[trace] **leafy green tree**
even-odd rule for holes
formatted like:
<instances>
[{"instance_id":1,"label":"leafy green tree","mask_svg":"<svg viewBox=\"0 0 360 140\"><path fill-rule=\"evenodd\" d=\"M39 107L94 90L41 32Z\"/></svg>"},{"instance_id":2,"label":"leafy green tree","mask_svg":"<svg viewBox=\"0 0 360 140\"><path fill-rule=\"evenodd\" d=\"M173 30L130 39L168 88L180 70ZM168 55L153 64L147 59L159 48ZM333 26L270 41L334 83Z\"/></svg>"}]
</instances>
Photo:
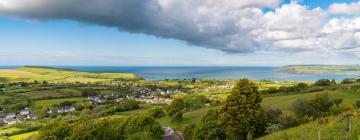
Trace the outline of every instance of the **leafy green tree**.
<instances>
[{"instance_id":1,"label":"leafy green tree","mask_svg":"<svg viewBox=\"0 0 360 140\"><path fill-rule=\"evenodd\" d=\"M174 115L171 117L171 122L176 123L182 123L183 121L183 114L180 110L180 112L178 112Z\"/></svg>"},{"instance_id":2,"label":"leafy green tree","mask_svg":"<svg viewBox=\"0 0 360 140\"><path fill-rule=\"evenodd\" d=\"M226 129L228 134L235 139L240 139L238 140L246 139L249 133L252 135L257 134L264 133L265 123L265 113L261 106L261 100L262 102L261 96L258 92L258 87L252 82L247 79L240 79L235 85L220 111L220 120L224 125Z\"/></svg>"},{"instance_id":3,"label":"leafy green tree","mask_svg":"<svg viewBox=\"0 0 360 140\"><path fill-rule=\"evenodd\" d=\"M317 81L313 84L316 86L328 86L332 85L332 82L330 80L326 79L321 79Z\"/></svg>"},{"instance_id":4,"label":"leafy green tree","mask_svg":"<svg viewBox=\"0 0 360 140\"><path fill-rule=\"evenodd\" d=\"M38 137L39 140L63 140L67 137L71 135L71 131L72 131L70 124L64 121L59 120L57 121L56 121L47 125L40 130Z\"/></svg>"},{"instance_id":5,"label":"leafy green tree","mask_svg":"<svg viewBox=\"0 0 360 140\"><path fill-rule=\"evenodd\" d=\"M302 98L295 100L295 101L292 105L292 109L296 115L301 117L308 116L312 116L313 112L313 110L310 105L309 100L303 99Z\"/></svg>"},{"instance_id":6,"label":"leafy green tree","mask_svg":"<svg viewBox=\"0 0 360 140\"><path fill-rule=\"evenodd\" d=\"M126 139L133 139L139 138L149 140L158 140L162 139L163 133L164 133L162 129L161 125L152 118L148 116L138 115L136 116L131 116L125 123L123 127L124 137ZM134 134L136 134L136 137L134 138Z\"/></svg>"},{"instance_id":7,"label":"leafy green tree","mask_svg":"<svg viewBox=\"0 0 360 140\"><path fill-rule=\"evenodd\" d=\"M192 140L194 136L194 132L196 127L196 125L192 124L185 126L183 130L183 136L185 140Z\"/></svg>"},{"instance_id":8,"label":"leafy green tree","mask_svg":"<svg viewBox=\"0 0 360 140\"><path fill-rule=\"evenodd\" d=\"M314 112L313 116L316 117L324 116L328 114L329 111L330 113L330 109L334 104L334 103L332 99L330 99L328 94L316 94L314 98L310 100L310 105L313 110L314 108Z\"/></svg>"},{"instance_id":9,"label":"leafy green tree","mask_svg":"<svg viewBox=\"0 0 360 140\"><path fill-rule=\"evenodd\" d=\"M161 118L161 117L165 116L165 114L164 110L160 107L155 107L153 108L148 111L149 116L150 116L155 119L157 118Z\"/></svg>"},{"instance_id":10,"label":"leafy green tree","mask_svg":"<svg viewBox=\"0 0 360 140\"><path fill-rule=\"evenodd\" d=\"M196 127L193 133L193 135L192 139L197 140L222 140L227 138L226 135L226 133L224 127L218 119L219 115L218 111L216 110L211 110L203 117L201 121Z\"/></svg>"},{"instance_id":11,"label":"leafy green tree","mask_svg":"<svg viewBox=\"0 0 360 140\"><path fill-rule=\"evenodd\" d=\"M328 115L329 111L330 113L330 108L334 105L334 101L331 99L330 99L328 94L318 94L309 100L301 99L297 99L293 104L293 110L297 116L301 117L308 116L315 117L315 118Z\"/></svg>"},{"instance_id":12,"label":"leafy green tree","mask_svg":"<svg viewBox=\"0 0 360 140\"><path fill-rule=\"evenodd\" d=\"M343 101L343 99L337 98L339 99L335 99L333 100L335 105L337 106L335 107L339 107L339 106Z\"/></svg>"},{"instance_id":13,"label":"leafy green tree","mask_svg":"<svg viewBox=\"0 0 360 140\"><path fill-rule=\"evenodd\" d=\"M355 107L355 108L359 109L360 107L360 100L356 100L354 105Z\"/></svg>"},{"instance_id":14,"label":"leafy green tree","mask_svg":"<svg viewBox=\"0 0 360 140\"><path fill-rule=\"evenodd\" d=\"M168 115L171 116L175 115L178 111L179 112L183 111L183 110L186 106L186 105L183 99L176 99L173 101L172 102L168 107L167 110Z\"/></svg>"},{"instance_id":15,"label":"leafy green tree","mask_svg":"<svg viewBox=\"0 0 360 140\"><path fill-rule=\"evenodd\" d=\"M100 91L96 89L83 89L85 90L81 91L81 96L84 97L95 96L99 95Z\"/></svg>"}]
</instances>

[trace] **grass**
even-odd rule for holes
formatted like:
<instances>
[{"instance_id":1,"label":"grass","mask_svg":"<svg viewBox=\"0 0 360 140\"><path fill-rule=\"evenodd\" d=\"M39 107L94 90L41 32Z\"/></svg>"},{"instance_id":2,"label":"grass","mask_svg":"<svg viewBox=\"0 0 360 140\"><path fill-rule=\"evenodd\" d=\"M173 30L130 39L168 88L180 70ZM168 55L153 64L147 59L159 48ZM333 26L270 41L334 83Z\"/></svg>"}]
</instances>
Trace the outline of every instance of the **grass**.
<instances>
[{"instance_id":1,"label":"grass","mask_svg":"<svg viewBox=\"0 0 360 140\"><path fill-rule=\"evenodd\" d=\"M39 100L34 101L31 103L31 107L33 111L38 112L39 112L44 109L51 108L53 105L58 104L65 101L80 101L85 98L83 98L77 97L79 98L69 98L55 99Z\"/></svg>"},{"instance_id":2,"label":"grass","mask_svg":"<svg viewBox=\"0 0 360 140\"><path fill-rule=\"evenodd\" d=\"M296 101L298 99L304 98L304 99L313 97L314 96L317 94L324 93L328 93L331 99L332 98L339 98L343 99L343 103L347 104L351 104L355 103L356 100L360 100L360 94L344 92L345 91L326 91L322 92L304 93L298 94L286 95L272 96L263 98L262 104L264 108L269 108L287 110L291 109L291 107L292 103Z\"/></svg>"},{"instance_id":3,"label":"grass","mask_svg":"<svg viewBox=\"0 0 360 140\"><path fill-rule=\"evenodd\" d=\"M22 93L20 94L29 98L30 99L35 100L47 98L49 97L54 98L64 98L69 97L80 96L81 92L81 90L80 89L70 88L65 88L63 89L52 89L47 90L33 91Z\"/></svg>"},{"instance_id":4,"label":"grass","mask_svg":"<svg viewBox=\"0 0 360 140\"><path fill-rule=\"evenodd\" d=\"M32 131L34 132L29 132L17 135L15 135L10 137L9 136L10 140L23 140L36 135L38 134L38 131Z\"/></svg>"},{"instance_id":5,"label":"grass","mask_svg":"<svg viewBox=\"0 0 360 140\"><path fill-rule=\"evenodd\" d=\"M5 128L1 128L0 131L0 135L4 134L8 134L21 130L21 129L14 127L7 127Z\"/></svg>"},{"instance_id":6,"label":"grass","mask_svg":"<svg viewBox=\"0 0 360 140\"><path fill-rule=\"evenodd\" d=\"M281 68L280 71L284 72L297 73L316 74L348 74L355 75L360 74L360 66L356 65L300 65L296 66L289 66Z\"/></svg>"},{"instance_id":7,"label":"grass","mask_svg":"<svg viewBox=\"0 0 360 140\"><path fill-rule=\"evenodd\" d=\"M25 67L21 67L14 69L10 69L0 70L0 79L2 79L2 81L11 82L20 82L18 81L31 82L37 80L37 81L60 82L104 82L118 80L124 79L123 80L141 79L142 78L134 74L126 73L101 73L89 72L85 72L70 70L58 69L46 67L31 67L27 66Z\"/></svg>"},{"instance_id":8,"label":"grass","mask_svg":"<svg viewBox=\"0 0 360 140\"><path fill-rule=\"evenodd\" d=\"M214 106L210 107L206 107L196 110L184 113L183 115L183 119L184 119L183 123L179 124L173 123L171 122L171 118L169 116L163 117L159 119L158 118L159 123L163 126L170 126L178 130L181 130L181 127L186 125L193 124L197 124L208 111L213 109L217 109L220 107L218 106Z\"/></svg>"},{"instance_id":9,"label":"grass","mask_svg":"<svg viewBox=\"0 0 360 140\"><path fill-rule=\"evenodd\" d=\"M321 120L328 120L326 121L315 121L292 128L270 134L259 139L260 140L276 140L293 139L302 140L317 139L320 132L321 140L331 140L352 139L356 140L360 138L360 120L359 111L351 111L335 116L331 116ZM347 130L349 125L348 121L348 117L345 117L349 114L352 114L353 117L349 120L352 126L350 131Z\"/></svg>"}]
</instances>

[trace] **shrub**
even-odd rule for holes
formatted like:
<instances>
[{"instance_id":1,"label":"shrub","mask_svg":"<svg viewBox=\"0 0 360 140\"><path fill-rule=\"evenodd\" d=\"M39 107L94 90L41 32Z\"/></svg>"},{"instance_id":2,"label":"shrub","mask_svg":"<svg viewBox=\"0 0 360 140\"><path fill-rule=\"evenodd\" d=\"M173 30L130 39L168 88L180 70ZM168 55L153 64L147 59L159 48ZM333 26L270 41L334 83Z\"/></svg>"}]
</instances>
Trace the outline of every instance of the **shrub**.
<instances>
[{"instance_id":1,"label":"shrub","mask_svg":"<svg viewBox=\"0 0 360 140\"><path fill-rule=\"evenodd\" d=\"M280 119L279 118L279 123L280 123L282 127L287 128L295 126L299 124L298 120L295 116L290 114L285 114L287 115L282 115Z\"/></svg>"},{"instance_id":2,"label":"shrub","mask_svg":"<svg viewBox=\"0 0 360 140\"><path fill-rule=\"evenodd\" d=\"M174 115L178 112L184 111L183 110L186 106L186 105L183 99L175 99L167 108L167 112L169 116L173 116Z\"/></svg>"},{"instance_id":3,"label":"shrub","mask_svg":"<svg viewBox=\"0 0 360 140\"><path fill-rule=\"evenodd\" d=\"M309 100L301 99L296 100L293 104L293 108L292 108L296 115L297 115L300 117L308 116L315 117L315 118L328 115L330 112L330 108L334 105L334 101L329 98L328 94L317 94L316 96Z\"/></svg>"},{"instance_id":4,"label":"shrub","mask_svg":"<svg viewBox=\"0 0 360 140\"><path fill-rule=\"evenodd\" d=\"M358 109L360 108L360 100L356 100L354 106L357 110Z\"/></svg>"},{"instance_id":5,"label":"shrub","mask_svg":"<svg viewBox=\"0 0 360 140\"><path fill-rule=\"evenodd\" d=\"M327 79L321 79L317 81L313 84L316 86L329 86L333 83L329 80Z\"/></svg>"},{"instance_id":6,"label":"shrub","mask_svg":"<svg viewBox=\"0 0 360 140\"><path fill-rule=\"evenodd\" d=\"M340 83L343 84L349 84L357 82L353 79L347 78L346 78Z\"/></svg>"},{"instance_id":7,"label":"shrub","mask_svg":"<svg viewBox=\"0 0 360 140\"><path fill-rule=\"evenodd\" d=\"M196 127L193 133L193 140L219 140L226 139L227 137L226 133L225 128L221 123L219 120L219 114L217 110L210 110L201 120L199 124Z\"/></svg>"},{"instance_id":8,"label":"shrub","mask_svg":"<svg viewBox=\"0 0 360 140\"><path fill-rule=\"evenodd\" d=\"M160 118L166 115L165 114L165 113L161 107L155 107L151 109L148 111L149 116L151 116L153 118Z\"/></svg>"},{"instance_id":9,"label":"shrub","mask_svg":"<svg viewBox=\"0 0 360 140\"><path fill-rule=\"evenodd\" d=\"M181 112L177 112L176 114L171 117L171 122L176 123L182 123L183 121L183 113Z\"/></svg>"},{"instance_id":10,"label":"shrub","mask_svg":"<svg viewBox=\"0 0 360 140\"><path fill-rule=\"evenodd\" d=\"M266 112L266 114L268 121L274 123L279 121L280 117L282 114L283 113L282 110L278 109L268 109Z\"/></svg>"},{"instance_id":11,"label":"shrub","mask_svg":"<svg viewBox=\"0 0 360 140\"><path fill-rule=\"evenodd\" d=\"M343 101L343 99L337 98L339 99L335 99L333 100L335 105L338 107Z\"/></svg>"}]
</instances>

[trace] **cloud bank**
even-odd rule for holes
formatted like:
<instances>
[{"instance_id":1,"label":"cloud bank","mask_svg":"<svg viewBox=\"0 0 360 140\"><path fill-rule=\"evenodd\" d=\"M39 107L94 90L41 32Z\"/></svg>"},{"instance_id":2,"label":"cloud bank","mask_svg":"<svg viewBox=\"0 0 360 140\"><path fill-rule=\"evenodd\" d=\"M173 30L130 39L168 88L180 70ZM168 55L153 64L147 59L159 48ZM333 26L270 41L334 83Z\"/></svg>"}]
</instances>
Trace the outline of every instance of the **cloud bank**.
<instances>
[{"instance_id":1,"label":"cloud bank","mask_svg":"<svg viewBox=\"0 0 360 140\"><path fill-rule=\"evenodd\" d=\"M339 16L331 16L334 14L349 14L353 15L360 14L359 7L360 3L340 4L335 3L325 10L320 8L311 9L294 1L288 4L282 4L282 0L162 0L0 0L0 15L8 17L22 18L33 20L42 20L65 19L104 26L116 28L122 31L152 35L163 38L170 38L180 40L192 45L219 50L230 53L272 52L276 51L289 52L298 52L309 51L323 53L345 53L353 55L358 55L360 42L360 17L352 16L343 17Z\"/></svg>"}]
</instances>

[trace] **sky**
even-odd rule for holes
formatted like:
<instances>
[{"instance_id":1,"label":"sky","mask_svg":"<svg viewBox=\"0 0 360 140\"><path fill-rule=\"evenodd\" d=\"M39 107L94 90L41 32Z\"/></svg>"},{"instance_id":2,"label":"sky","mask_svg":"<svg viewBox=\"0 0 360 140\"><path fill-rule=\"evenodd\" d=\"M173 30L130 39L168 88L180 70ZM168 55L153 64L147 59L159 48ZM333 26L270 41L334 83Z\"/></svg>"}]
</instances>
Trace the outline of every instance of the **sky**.
<instances>
[{"instance_id":1,"label":"sky","mask_svg":"<svg viewBox=\"0 0 360 140\"><path fill-rule=\"evenodd\" d=\"M306 64L360 64L360 1L354 0L243 0L124 0L63 0L59 1L45 0L0 0L0 65L37 65L60 66L276 66Z\"/></svg>"}]
</instances>

